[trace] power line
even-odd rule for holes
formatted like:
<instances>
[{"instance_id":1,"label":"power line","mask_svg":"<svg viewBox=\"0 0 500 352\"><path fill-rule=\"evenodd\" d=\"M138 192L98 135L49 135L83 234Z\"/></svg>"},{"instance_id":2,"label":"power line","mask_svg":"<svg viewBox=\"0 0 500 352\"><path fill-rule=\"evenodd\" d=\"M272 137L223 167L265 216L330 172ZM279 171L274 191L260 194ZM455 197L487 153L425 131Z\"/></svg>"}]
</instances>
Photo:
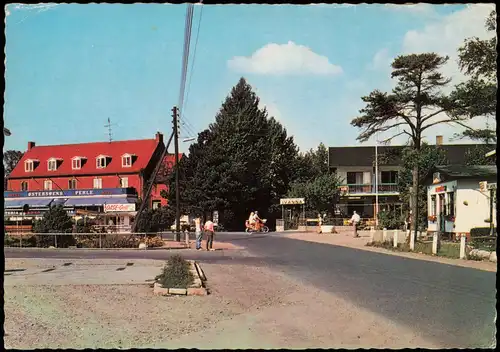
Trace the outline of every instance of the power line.
<instances>
[{"instance_id":1,"label":"power line","mask_svg":"<svg viewBox=\"0 0 500 352\"><path fill-rule=\"evenodd\" d=\"M182 115L183 108L185 89L186 85L187 71L189 59L190 44L191 30L192 26L193 8L193 4L188 4L186 16L184 42L184 48L183 57L181 78L181 82L178 103L178 107Z\"/></svg>"},{"instance_id":2,"label":"power line","mask_svg":"<svg viewBox=\"0 0 500 352\"><path fill-rule=\"evenodd\" d=\"M191 70L190 70L188 83L184 105L185 106L189 105L188 104L190 89L194 68L195 61L196 57L197 48L199 37L201 25L203 10L203 5L201 4L200 10L200 14L198 20L198 24L195 42L194 46L193 57L191 65ZM184 118L185 122L189 124L189 122L182 112L182 114L181 114Z\"/></svg>"}]
</instances>

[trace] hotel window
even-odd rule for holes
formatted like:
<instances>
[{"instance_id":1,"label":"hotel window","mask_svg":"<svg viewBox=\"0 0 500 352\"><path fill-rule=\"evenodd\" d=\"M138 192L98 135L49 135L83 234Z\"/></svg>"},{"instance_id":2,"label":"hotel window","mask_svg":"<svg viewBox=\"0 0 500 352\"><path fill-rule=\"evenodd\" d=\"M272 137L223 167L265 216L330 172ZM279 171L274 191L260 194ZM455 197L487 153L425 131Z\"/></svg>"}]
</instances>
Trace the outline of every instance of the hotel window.
<instances>
[{"instance_id":1,"label":"hotel window","mask_svg":"<svg viewBox=\"0 0 500 352\"><path fill-rule=\"evenodd\" d=\"M396 171L382 171L381 174L381 183L384 184L394 184L398 183L398 172Z\"/></svg>"},{"instance_id":2,"label":"hotel window","mask_svg":"<svg viewBox=\"0 0 500 352\"><path fill-rule=\"evenodd\" d=\"M75 179L70 179L68 182L68 189L76 189L77 187L77 180Z\"/></svg>"},{"instance_id":3,"label":"hotel window","mask_svg":"<svg viewBox=\"0 0 500 352\"><path fill-rule=\"evenodd\" d=\"M102 156L103 157L98 157L96 160L96 167L99 168L105 168L106 166L106 157Z\"/></svg>"},{"instance_id":4,"label":"hotel window","mask_svg":"<svg viewBox=\"0 0 500 352\"><path fill-rule=\"evenodd\" d=\"M21 191L28 191L28 182L24 181L21 184Z\"/></svg>"},{"instance_id":5,"label":"hotel window","mask_svg":"<svg viewBox=\"0 0 500 352\"><path fill-rule=\"evenodd\" d=\"M52 190L52 181L50 180L45 180L44 183L44 190Z\"/></svg>"},{"instance_id":6,"label":"hotel window","mask_svg":"<svg viewBox=\"0 0 500 352\"><path fill-rule=\"evenodd\" d=\"M133 156L126 154L122 156L122 167L131 167L132 163L132 157Z\"/></svg>"},{"instance_id":7,"label":"hotel window","mask_svg":"<svg viewBox=\"0 0 500 352\"><path fill-rule=\"evenodd\" d=\"M27 160L29 161L25 161L25 171L28 172L33 172L34 168L34 162L31 160Z\"/></svg>"},{"instance_id":8,"label":"hotel window","mask_svg":"<svg viewBox=\"0 0 500 352\"><path fill-rule=\"evenodd\" d=\"M81 160L80 158L76 158L72 160L72 169L77 170L77 169L81 169Z\"/></svg>"},{"instance_id":9,"label":"hotel window","mask_svg":"<svg viewBox=\"0 0 500 352\"><path fill-rule=\"evenodd\" d=\"M49 159L48 162L48 169L49 171L53 171L57 170L57 160L55 159Z\"/></svg>"},{"instance_id":10,"label":"hotel window","mask_svg":"<svg viewBox=\"0 0 500 352\"><path fill-rule=\"evenodd\" d=\"M102 187L102 179L100 178L94 178L93 183L94 189L101 189Z\"/></svg>"},{"instance_id":11,"label":"hotel window","mask_svg":"<svg viewBox=\"0 0 500 352\"><path fill-rule=\"evenodd\" d=\"M347 184L352 185L356 184L358 185L362 185L363 183L363 172L347 172Z\"/></svg>"},{"instance_id":12,"label":"hotel window","mask_svg":"<svg viewBox=\"0 0 500 352\"><path fill-rule=\"evenodd\" d=\"M120 178L120 187L123 188L128 188L128 178L126 177L122 177L124 178Z\"/></svg>"}]
</instances>

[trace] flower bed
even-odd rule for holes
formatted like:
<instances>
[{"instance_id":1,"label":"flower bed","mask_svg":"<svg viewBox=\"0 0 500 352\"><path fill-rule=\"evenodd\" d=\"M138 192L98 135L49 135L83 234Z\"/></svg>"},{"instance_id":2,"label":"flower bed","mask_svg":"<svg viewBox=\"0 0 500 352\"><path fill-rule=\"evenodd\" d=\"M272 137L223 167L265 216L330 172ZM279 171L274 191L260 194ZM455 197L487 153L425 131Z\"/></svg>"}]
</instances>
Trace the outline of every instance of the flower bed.
<instances>
[{"instance_id":1,"label":"flower bed","mask_svg":"<svg viewBox=\"0 0 500 352\"><path fill-rule=\"evenodd\" d=\"M203 284L204 279L206 279L198 264L192 261L187 261L179 255L173 255L168 261L162 271L162 273L155 278L154 289L154 294L166 296L171 295L205 295L208 293Z\"/></svg>"}]
</instances>

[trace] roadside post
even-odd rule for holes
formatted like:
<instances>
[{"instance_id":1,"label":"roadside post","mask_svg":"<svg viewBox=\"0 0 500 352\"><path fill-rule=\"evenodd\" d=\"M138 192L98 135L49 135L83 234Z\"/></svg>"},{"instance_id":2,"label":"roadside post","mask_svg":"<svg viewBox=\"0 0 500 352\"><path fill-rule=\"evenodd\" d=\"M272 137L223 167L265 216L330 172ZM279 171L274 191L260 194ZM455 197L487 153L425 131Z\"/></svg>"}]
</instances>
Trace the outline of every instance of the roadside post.
<instances>
[{"instance_id":1,"label":"roadside post","mask_svg":"<svg viewBox=\"0 0 500 352\"><path fill-rule=\"evenodd\" d=\"M462 234L460 240L460 259L466 259L466 235L464 234Z\"/></svg>"},{"instance_id":2,"label":"roadside post","mask_svg":"<svg viewBox=\"0 0 500 352\"><path fill-rule=\"evenodd\" d=\"M409 233L410 239L410 250L413 251L415 250L415 238L414 233L411 232L411 229Z\"/></svg>"},{"instance_id":3,"label":"roadside post","mask_svg":"<svg viewBox=\"0 0 500 352\"><path fill-rule=\"evenodd\" d=\"M436 232L435 231L433 235L432 250L432 254L437 255L438 251L438 233Z\"/></svg>"},{"instance_id":4,"label":"roadside post","mask_svg":"<svg viewBox=\"0 0 500 352\"><path fill-rule=\"evenodd\" d=\"M398 246L398 229L395 229L394 231L393 242L394 248L397 248Z\"/></svg>"},{"instance_id":5,"label":"roadside post","mask_svg":"<svg viewBox=\"0 0 500 352\"><path fill-rule=\"evenodd\" d=\"M383 230L383 242L386 242L387 240L387 230L385 227Z\"/></svg>"},{"instance_id":6,"label":"roadside post","mask_svg":"<svg viewBox=\"0 0 500 352\"><path fill-rule=\"evenodd\" d=\"M370 242L374 243L372 242L374 242L374 237L375 231L374 227L371 227L370 230Z\"/></svg>"}]
</instances>

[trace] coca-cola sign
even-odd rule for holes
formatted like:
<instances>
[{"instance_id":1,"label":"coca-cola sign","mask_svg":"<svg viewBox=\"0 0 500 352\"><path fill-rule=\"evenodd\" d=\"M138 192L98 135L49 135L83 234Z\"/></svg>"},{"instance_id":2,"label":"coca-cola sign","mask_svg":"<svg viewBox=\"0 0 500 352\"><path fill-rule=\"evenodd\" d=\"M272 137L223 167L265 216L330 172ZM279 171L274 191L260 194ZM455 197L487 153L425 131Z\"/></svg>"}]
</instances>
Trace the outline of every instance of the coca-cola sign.
<instances>
[{"instance_id":1,"label":"coca-cola sign","mask_svg":"<svg viewBox=\"0 0 500 352\"><path fill-rule=\"evenodd\" d=\"M104 211L107 212L124 212L135 211L135 204L105 204L104 207Z\"/></svg>"}]
</instances>

